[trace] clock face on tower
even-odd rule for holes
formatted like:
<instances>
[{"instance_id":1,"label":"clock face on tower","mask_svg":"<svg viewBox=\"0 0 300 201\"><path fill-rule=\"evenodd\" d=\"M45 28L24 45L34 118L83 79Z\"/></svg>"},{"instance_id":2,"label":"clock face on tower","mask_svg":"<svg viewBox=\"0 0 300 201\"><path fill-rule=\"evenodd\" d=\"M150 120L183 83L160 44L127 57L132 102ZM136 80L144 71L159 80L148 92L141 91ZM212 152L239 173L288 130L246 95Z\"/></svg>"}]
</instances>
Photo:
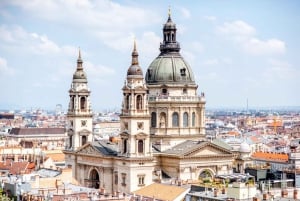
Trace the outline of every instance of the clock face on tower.
<instances>
[{"instance_id":1,"label":"clock face on tower","mask_svg":"<svg viewBox=\"0 0 300 201\"><path fill-rule=\"evenodd\" d=\"M87 121L85 120L81 120L81 126L84 127L86 126Z\"/></svg>"}]
</instances>

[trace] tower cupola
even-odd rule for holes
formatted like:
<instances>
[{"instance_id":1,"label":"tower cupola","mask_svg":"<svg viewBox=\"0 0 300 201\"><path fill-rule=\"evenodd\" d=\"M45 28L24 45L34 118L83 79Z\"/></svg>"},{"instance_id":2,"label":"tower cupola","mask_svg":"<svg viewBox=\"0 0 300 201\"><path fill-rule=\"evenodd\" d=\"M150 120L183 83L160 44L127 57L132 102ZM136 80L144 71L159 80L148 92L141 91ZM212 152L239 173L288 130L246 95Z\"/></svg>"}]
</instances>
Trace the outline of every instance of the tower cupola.
<instances>
[{"instance_id":1,"label":"tower cupola","mask_svg":"<svg viewBox=\"0 0 300 201\"><path fill-rule=\"evenodd\" d=\"M168 18L167 22L164 24L163 31L163 43L161 43L160 48L161 54L159 55L163 55L167 53L178 53L180 50L180 46L178 42L176 40L176 32L177 30L175 22L174 24L171 18L171 13L169 8Z\"/></svg>"},{"instance_id":2,"label":"tower cupola","mask_svg":"<svg viewBox=\"0 0 300 201\"><path fill-rule=\"evenodd\" d=\"M81 58L81 52L79 49L79 52L77 62L77 68L74 74L73 75L73 83L87 83L87 78L86 74L83 69L83 62Z\"/></svg>"},{"instance_id":3,"label":"tower cupola","mask_svg":"<svg viewBox=\"0 0 300 201\"><path fill-rule=\"evenodd\" d=\"M132 52L132 60L131 65L128 69L127 74L127 78L143 78L143 73L141 67L139 65L138 57L138 53L136 47L136 41L134 41L134 48Z\"/></svg>"}]
</instances>

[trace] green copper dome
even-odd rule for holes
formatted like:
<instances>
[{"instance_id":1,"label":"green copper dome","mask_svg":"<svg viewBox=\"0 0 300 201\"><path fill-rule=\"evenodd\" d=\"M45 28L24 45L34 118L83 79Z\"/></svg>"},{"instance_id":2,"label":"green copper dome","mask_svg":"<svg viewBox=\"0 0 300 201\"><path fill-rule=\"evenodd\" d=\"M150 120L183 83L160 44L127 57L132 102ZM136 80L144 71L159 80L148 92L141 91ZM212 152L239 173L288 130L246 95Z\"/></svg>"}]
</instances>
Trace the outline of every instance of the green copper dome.
<instances>
[{"instance_id":1,"label":"green copper dome","mask_svg":"<svg viewBox=\"0 0 300 201\"><path fill-rule=\"evenodd\" d=\"M171 17L169 13L168 21L164 24L163 31L163 41L160 45L160 54L150 65L146 73L145 79L147 84L169 84L173 83L175 84L179 83L186 84L195 84L194 76L192 70L188 64L180 54L180 44L176 40L176 24L172 22Z\"/></svg>"},{"instance_id":2,"label":"green copper dome","mask_svg":"<svg viewBox=\"0 0 300 201\"><path fill-rule=\"evenodd\" d=\"M146 80L147 84L164 84L177 82L176 83L194 84L195 82L192 70L191 69L187 62L179 55L165 55L163 56L158 56L150 65L147 71L146 76Z\"/></svg>"}]
</instances>

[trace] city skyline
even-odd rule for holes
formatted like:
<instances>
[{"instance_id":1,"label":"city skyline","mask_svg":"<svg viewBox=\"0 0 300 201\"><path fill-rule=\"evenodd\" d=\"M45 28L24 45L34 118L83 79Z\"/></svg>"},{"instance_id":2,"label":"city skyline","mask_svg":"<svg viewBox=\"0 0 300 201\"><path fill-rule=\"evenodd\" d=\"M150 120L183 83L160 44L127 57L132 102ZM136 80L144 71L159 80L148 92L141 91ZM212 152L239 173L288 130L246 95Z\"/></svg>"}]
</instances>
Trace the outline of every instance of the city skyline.
<instances>
[{"instance_id":1,"label":"city skyline","mask_svg":"<svg viewBox=\"0 0 300 201\"><path fill-rule=\"evenodd\" d=\"M298 54L300 42L300 28L296 25L300 19L297 10L300 2L294 1L253 1L248 3L237 1L205 1L193 2L167 1L163 2L153 1L138 2L132 1L33 1L29 2L4 0L0 4L0 83L1 89L0 109L40 107L51 109L61 103L66 110L69 99L68 95L80 47L91 94L92 109L97 110L107 108L120 108L122 100L122 88L127 70L130 65L134 37L137 42L140 65L144 72L159 53L159 45L162 40L162 25L167 21L168 9L170 5L172 19L177 24L178 40L181 46L181 53L193 70L198 88L198 94L205 92L208 107L246 107L247 102L249 107L299 106L300 95L298 92L300 84L300 71Z\"/></svg>"}]
</instances>

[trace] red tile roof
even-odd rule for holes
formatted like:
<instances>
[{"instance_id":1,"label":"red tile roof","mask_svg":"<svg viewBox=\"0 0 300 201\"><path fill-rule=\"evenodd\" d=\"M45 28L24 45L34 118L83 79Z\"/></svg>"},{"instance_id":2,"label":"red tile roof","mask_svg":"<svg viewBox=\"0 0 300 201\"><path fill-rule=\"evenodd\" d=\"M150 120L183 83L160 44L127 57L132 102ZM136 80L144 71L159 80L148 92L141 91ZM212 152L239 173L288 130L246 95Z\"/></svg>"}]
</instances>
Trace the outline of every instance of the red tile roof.
<instances>
[{"instance_id":1,"label":"red tile roof","mask_svg":"<svg viewBox=\"0 0 300 201\"><path fill-rule=\"evenodd\" d=\"M256 159L259 159L271 161L275 161L288 162L288 154L280 153L276 153L260 152L256 152L252 154L252 157Z\"/></svg>"},{"instance_id":2,"label":"red tile roof","mask_svg":"<svg viewBox=\"0 0 300 201\"><path fill-rule=\"evenodd\" d=\"M0 171L3 170L8 170L10 174L17 175L15 174L19 174L30 173L35 168L35 164L34 163L26 162L15 162L11 160L6 160L6 162L0 162Z\"/></svg>"}]
</instances>

